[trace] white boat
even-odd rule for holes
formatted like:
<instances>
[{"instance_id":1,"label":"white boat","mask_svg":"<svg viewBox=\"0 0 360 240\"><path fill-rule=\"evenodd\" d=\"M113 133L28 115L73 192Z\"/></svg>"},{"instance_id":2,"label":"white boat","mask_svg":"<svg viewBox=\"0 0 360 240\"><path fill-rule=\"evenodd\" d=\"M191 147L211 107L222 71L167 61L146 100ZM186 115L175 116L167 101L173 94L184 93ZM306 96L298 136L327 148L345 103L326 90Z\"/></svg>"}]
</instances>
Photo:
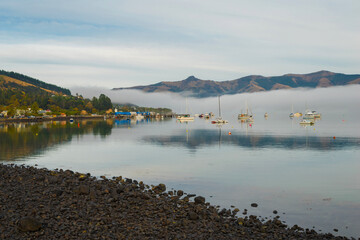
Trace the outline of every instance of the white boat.
<instances>
[{"instance_id":1,"label":"white boat","mask_svg":"<svg viewBox=\"0 0 360 240\"><path fill-rule=\"evenodd\" d=\"M307 111L305 113L303 119L310 119L321 118L321 114L316 112L316 111L305 110Z\"/></svg>"},{"instance_id":2,"label":"white boat","mask_svg":"<svg viewBox=\"0 0 360 240\"><path fill-rule=\"evenodd\" d=\"M300 121L300 125L314 125L314 121L307 119L302 119L304 120Z\"/></svg>"},{"instance_id":3,"label":"white boat","mask_svg":"<svg viewBox=\"0 0 360 240\"><path fill-rule=\"evenodd\" d=\"M69 121L71 124L74 123L74 119L72 118L70 118Z\"/></svg>"},{"instance_id":4,"label":"white boat","mask_svg":"<svg viewBox=\"0 0 360 240\"><path fill-rule=\"evenodd\" d=\"M238 114L238 119L242 121L246 121L247 119L252 118L253 120L253 117L251 113L249 113L248 105L247 104L247 100L246 103L246 111L247 112Z\"/></svg>"},{"instance_id":5,"label":"white boat","mask_svg":"<svg viewBox=\"0 0 360 240\"><path fill-rule=\"evenodd\" d=\"M182 121L194 121L194 117L191 117L190 114L182 114L184 115L180 115L176 117L177 120Z\"/></svg>"},{"instance_id":6,"label":"white boat","mask_svg":"<svg viewBox=\"0 0 360 240\"><path fill-rule=\"evenodd\" d=\"M220 96L218 96L219 112L219 117L212 121L210 122L213 124L224 124L228 123L228 121L223 119L222 119L221 115L220 100Z\"/></svg>"},{"instance_id":7,"label":"white boat","mask_svg":"<svg viewBox=\"0 0 360 240\"><path fill-rule=\"evenodd\" d=\"M194 121L194 117L191 117L190 114L186 113L187 114L182 114L177 116L176 119L180 121ZM186 112L188 111L188 107L187 98L185 99L186 101Z\"/></svg>"}]
</instances>

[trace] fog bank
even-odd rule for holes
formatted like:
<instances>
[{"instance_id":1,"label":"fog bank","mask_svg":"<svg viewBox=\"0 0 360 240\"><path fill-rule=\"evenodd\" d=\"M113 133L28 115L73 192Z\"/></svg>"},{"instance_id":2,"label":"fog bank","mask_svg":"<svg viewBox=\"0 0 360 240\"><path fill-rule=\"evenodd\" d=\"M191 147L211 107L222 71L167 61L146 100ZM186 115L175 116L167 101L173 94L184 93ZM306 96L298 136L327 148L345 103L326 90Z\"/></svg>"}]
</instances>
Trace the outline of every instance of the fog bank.
<instances>
[{"instance_id":1,"label":"fog bank","mask_svg":"<svg viewBox=\"0 0 360 240\"><path fill-rule=\"evenodd\" d=\"M221 112L225 115L238 113L245 110L246 101L254 114L262 114L269 111L284 112L291 112L292 104L295 112L303 112L306 108L321 111L328 111L326 112L340 111L345 114L354 111L358 114L360 107L360 85L338 86L337 87L310 89L304 89L278 90L266 92L248 93L221 96ZM97 97L102 93L110 97L113 103L132 103L140 106L151 107L162 107L171 108L174 112L183 113L186 111L185 97L179 94L173 93L146 93L136 90L119 90L115 91L110 89L91 87L71 88L72 94L78 93L87 98ZM188 107L187 108L189 113L202 113L211 112L218 113L218 97L212 97L210 98L187 98Z\"/></svg>"}]
</instances>

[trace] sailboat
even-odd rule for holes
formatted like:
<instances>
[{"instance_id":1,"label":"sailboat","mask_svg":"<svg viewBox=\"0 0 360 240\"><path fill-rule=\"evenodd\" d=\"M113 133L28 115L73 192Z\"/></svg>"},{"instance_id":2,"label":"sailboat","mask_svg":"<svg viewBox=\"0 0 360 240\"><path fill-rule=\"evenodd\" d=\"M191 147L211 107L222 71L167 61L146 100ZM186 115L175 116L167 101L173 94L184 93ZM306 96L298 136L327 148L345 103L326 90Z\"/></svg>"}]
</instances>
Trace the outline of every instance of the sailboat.
<instances>
[{"instance_id":1,"label":"sailboat","mask_svg":"<svg viewBox=\"0 0 360 240\"><path fill-rule=\"evenodd\" d=\"M186 100L186 114L183 114L176 117L178 119L176 120L183 121L194 121L194 117L191 117L190 114L187 113L188 111L188 107L187 98L184 100Z\"/></svg>"},{"instance_id":2,"label":"sailboat","mask_svg":"<svg viewBox=\"0 0 360 240\"><path fill-rule=\"evenodd\" d=\"M216 119L210 122L213 124L225 124L229 122L227 120L223 120L221 116L220 100L220 96L218 96L219 113L219 117Z\"/></svg>"},{"instance_id":3,"label":"sailboat","mask_svg":"<svg viewBox=\"0 0 360 240\"><path fill-rule=\"evenodd\" d=\"M246 121L249 122L253 122L253 118L252 114L249 114L249 108L248 110L247 100L246 103L246 111L247 112L238 114L238 119L242 121L242 122Z\"/></svg>"}]
</instances>

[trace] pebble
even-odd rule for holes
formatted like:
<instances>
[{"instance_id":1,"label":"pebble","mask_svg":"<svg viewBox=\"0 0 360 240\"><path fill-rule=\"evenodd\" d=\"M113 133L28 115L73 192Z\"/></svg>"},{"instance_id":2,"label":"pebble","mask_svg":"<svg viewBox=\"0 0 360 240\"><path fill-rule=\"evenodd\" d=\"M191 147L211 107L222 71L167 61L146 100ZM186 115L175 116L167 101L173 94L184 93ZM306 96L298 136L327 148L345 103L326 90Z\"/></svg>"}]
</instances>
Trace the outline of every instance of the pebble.
<instances>
[{"instance_id":1,"label":"pebble","mask_svg":"<svg viewBox=\"0 0 360 240\"><path fill-rule=\"evenodd\" d=\"M25 239L54 240L59 239L220 239L347 239L343 237L334 236L330 233L318 233L313 230L305 230L297 226L289 227L276 218L265 221L256 216L252 215L242 218L235 216L239 209L223 209L219 211L219 207L206 203L204 197L200 196L195 197L193 202L189 201L189 195L181 198L185 193L181 190L166 193L166 185L162 183L151 188L143 183L118 177L111 179L104 178L98 179L89 174L75 173L69 170L55 170L39 169L32 167L0 164L0 239L12 239L16 240Z\"/></svg>"},{"instance_id":2,"label":"pebble","mask_svg":"<svg viewBox=\"0 0 360 240\"><path fill-rule=\"evenodd\" d=\"M36 218L30 217L25 217L19 220L19 230L25 232L32 232L37 231L41 228L41 224Z\"/></svg>"}]
</instances>

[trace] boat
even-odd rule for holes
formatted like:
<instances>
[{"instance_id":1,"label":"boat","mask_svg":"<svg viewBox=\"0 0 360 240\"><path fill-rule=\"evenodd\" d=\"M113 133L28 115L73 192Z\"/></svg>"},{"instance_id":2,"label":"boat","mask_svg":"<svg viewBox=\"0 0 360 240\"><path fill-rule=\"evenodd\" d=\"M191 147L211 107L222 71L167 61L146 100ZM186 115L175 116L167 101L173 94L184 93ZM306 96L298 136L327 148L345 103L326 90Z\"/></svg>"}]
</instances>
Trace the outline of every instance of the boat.
<instances>
[{"instance_id":1,"label":"boat","mask_svg":"<svg viewBox=\"0 0 360 240\"><path fill-rule=\"evenodd\" d=\"M220 100L220 96L218 96L219 113L219 117L212 121L210 122L213 124L224 124L228 123L228 121L223 119L222 119L221 115Z\"/></svg>"},{"instance_id":2,"label":"boat","mask_svg":"<svg viewBox=\"0 0 360 240\"><path fill-rule=\"evenodd\" d=\"M268 114L267 111L264 115L264 118L268 118Z\"/></svg>"},{"instance_id":3,"label":"boat","mask_svg":"<svg viewBox=\"0 0 360 240\"><path fill-rule=\"evenodd\" d=\"M296 112L298 113L294 113L293 116L296 117L301 117L302 115L302 113Z\"/></svg>"},{"instance_id":4,"label":"boat","mask_svg":"<svg viewBox=\"0 0 360 240\"><path fill-rule=\"evenodd\" d=\"M179 115L175 118L178 120L181 121L194 121L194 117L191 117L190 114L184 114L183 115Z\"/></svg>"},{"instance_id":5,"label":"boat","mask_svg":"<svg viewBox=\"0 0 360 240\"><path fill-rule=\"evenodd\" d=\"M302 119L304 120L300 121L300 125L314 125L314 121L307 119Z\"/></svg>"},{"instance_id":6,"label":"boat","mask_svg":"<svg viewBox=\"0 0 360 240\"><path fill-rule=\"evenodd\" d=\"M321 118L321 114L316 112L317 111L314 111L306 110L304 115L303 119L310 119Z\"/></svg>"},{"instance_id":7,"label":"boat","mask_svg":"<svg viewBox=\"0 0 360 240\"><path fill-rule=\"evenodd\" d=\"M247 102L246 100L246 111L247 112L238 114L238 119L242 121L245 121L249 119L250 117L253 121L253 117L252 114L250 114L248 109Z\"/></svg>"},{"instance_id":8,"label":"boat","mask_svg":"<svg viewBox=\"0 0 360 240\"><path fill-rule=\"evenodd\" d=\"M70 123L74 123L74 119L72 118L70 118L69 121Z\"/></svg>"},{"instance_id":9,"label":"boat","mask_svg":"<svg viewBox=\"0 0 360 240\"><path fill-rule=\"evenodd\" d=\"M176 119L180 121L194 121L194 117L191 117L190 114L186 113L186 114L182 114L177 116ZM188 106L187 101L187 97L186 99L186 112L188 111L188 108L187 104Z\"/></svg>"}]
</instances>

